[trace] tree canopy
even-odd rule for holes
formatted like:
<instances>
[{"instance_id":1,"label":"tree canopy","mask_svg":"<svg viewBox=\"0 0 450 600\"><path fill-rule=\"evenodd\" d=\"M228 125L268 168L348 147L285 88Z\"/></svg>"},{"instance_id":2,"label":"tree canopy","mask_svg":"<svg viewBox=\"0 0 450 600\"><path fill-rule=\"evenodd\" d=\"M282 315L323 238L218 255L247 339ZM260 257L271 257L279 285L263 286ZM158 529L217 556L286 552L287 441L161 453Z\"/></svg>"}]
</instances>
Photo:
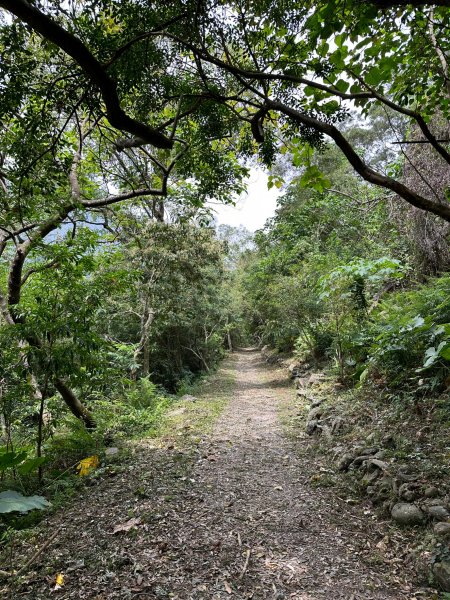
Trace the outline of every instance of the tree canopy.
<instances>
[{"instance_id":1,"label":"tree canopy","mask_svg":"<svg viewBox=\"0 0 450 600\"><path fill-rule=\"evenodd\" d=\"M35 156L60 144L75 115L82 114L116 148L148 147L181 153L183 174L200 179L205 169L212 179L222 172L219 155L227 162L232 156L244 158L257 152L264 163L270 165L277 150L288 148L295 165L305 167L310 182L320 186L321 177L311 162L311 148L320 150L330 137L361 177L394 193L416 207L450 220L448 201L418 192L393 173L375 168L346 137L341 126L355 109L364 117L374 104L404 116L418 139L407 141L425 142L449 164L448 142L435 134L431 121L437 113L447 118L450 102L447 57L449 16L445 3L309 1L295 2L172 2L159 7L149 2L37 2L2 0L0 4L8 13L2 31L4 83L5 91L2 112L5 116L20 109L23 126L42 142ZM42 101L23 111L30 89L39 91ZM167 181L168 172L163 170L162 181ZM158 192L165 196L164 185Z\"/></svg>"}]
</instances>

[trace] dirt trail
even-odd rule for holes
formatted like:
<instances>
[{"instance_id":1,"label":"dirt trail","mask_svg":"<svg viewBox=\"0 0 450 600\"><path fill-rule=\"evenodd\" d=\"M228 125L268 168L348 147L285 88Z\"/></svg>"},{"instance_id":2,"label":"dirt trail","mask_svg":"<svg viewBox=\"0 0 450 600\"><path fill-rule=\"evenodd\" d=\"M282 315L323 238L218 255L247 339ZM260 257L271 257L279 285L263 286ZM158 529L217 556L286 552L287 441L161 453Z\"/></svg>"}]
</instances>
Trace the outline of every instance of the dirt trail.
<instances>
[{"instance_id":1,"label":"dirt trail","mask_svg":"<svg viewBox=\"0 0 450 600\"><path fill-rule=\"evenodd\" d=\"M200 441L193 452L180 452L171 447L157 450L144 448L133 466L114 478L104 481L84 495L82 507L52 517L51 527L63 526L59 542L41 559L27 585L22 585L11 597L47 598L140 599L222 599L369 600L427 598L426 593L416 595L403 579L409 578L406 567L399 579L397 566L373 561L374 549L381 538L378 530L362 510L350 507L336 496L332 489L316 488L309 483L314 468L283 434L278 416L279 407L292 400L293 392L283 373L264 364L259 353L242 351L231 358L237 374L234 391L226 408L216 423L212 435ZM140 520L135 529L112 535L114 524L126 522L131 516ZM49 582L58 570L66 574L65 586L60 591L50 592ZM48 576L42 573L48 564Z\"/></svg>"}]
</instances>

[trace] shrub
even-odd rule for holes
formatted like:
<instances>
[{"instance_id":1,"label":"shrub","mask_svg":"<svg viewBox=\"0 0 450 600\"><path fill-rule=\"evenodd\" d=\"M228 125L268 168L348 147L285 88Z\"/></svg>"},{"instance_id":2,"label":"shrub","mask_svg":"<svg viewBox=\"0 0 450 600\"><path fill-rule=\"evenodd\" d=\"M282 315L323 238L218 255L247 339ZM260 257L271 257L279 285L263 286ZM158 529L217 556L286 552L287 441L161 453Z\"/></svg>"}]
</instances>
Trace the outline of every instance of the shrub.
<instances>
[{"instance_id":1,"label":"shrub","mask_svg":"<svg viewBox=\"0 0 450 600\"><path fill-rule=\"evenodd\" d=\"M380 371L391 385L399 385L425 378L439 385L448 375L450 364L450 276L446 275L438 279L433 279L416 290L398 292L387 297L372 314L373 319L370 328L372 344L369 350L369 363L372 369Z\"/></svg>"}]
</instances>

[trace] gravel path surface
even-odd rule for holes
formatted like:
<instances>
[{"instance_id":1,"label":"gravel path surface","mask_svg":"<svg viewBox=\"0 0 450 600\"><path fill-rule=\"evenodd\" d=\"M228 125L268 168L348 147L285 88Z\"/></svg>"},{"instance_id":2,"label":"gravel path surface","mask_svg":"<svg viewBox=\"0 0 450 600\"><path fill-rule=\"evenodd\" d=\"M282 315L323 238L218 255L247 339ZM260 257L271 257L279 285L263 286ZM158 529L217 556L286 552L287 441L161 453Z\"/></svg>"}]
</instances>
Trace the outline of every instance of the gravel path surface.
<instances>
[{"instance_id":1,"label":"gravel path surface","mask_svg":"<svg viewBox=\"0 0 450 600\"><path fill-rule=\"evenodd\" d=\"M85 491L78 504L52 516L42 543L56 527L62 528L57 543L52 545L36 563L26 582L10 593L10 598L30 598L37 600L50 598L129 599L217 599L374 600L427 598L426 593L415 590L406 582L413 577L400 558L384 560L377 553L377 546L385 534L383 526L364 514L364 509L350 506L331 489L313 486L314 465L284 436L278 417L279 408L292 401L294 393L283 372L267 365L256 351L242 351L229 358L228 365L236 370L236 381L227 406L217 421L211 435L200 440L190 449L181 449L168 442L164 448L141 447L131 465ZM64 587L52 592L56 572L65 573Z\"/></svg>"}]
</instances>

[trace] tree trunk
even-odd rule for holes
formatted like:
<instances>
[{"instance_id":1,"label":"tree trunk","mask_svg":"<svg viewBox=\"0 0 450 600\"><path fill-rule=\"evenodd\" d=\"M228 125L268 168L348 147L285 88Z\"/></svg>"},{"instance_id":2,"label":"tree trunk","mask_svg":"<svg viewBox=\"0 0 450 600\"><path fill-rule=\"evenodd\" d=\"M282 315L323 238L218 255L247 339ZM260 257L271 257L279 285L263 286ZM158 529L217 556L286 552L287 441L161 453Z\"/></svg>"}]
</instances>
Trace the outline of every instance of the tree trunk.
<instances>
[{"instance_id":1,"label":"tree trunk","mask_svg":"<svg viewBox=\"0 0 450 600\"><path fill-rule=\"evenodd\" d=\"M227 330L227 334L228 348L230 352L233 352L233 347L232 342L231 335L229 330Z\"/></svg>"},{"instance_id":2,"label":"tree trunk","mask_svg":"<svg viewBox=\"0 0 450 600\"><path fill-rule=\"evenodd\" d=\"M95 421L91 413L86 409L73 392L61 379L55 378L53 382L56 388L71 411L75 416L83 421L88 429L95 429L96 425Z\"/></svg>"},{"instance_id":3,"label":"tree trunk","mask_svg":"<svg viewBox=\"0 0 450 600\"><path fill-rule=\"evenodd\" d=\"M155 311L148 308L146 303L141 320L141 334L139 343L134 354L135 360L142 354L142 377L148 377L150 370L150 355L148 345L150 329L155 316Z\"/></svg>"},{"instance_id":4,"label":"tree trunk","mask_svg":"<svg viewBox=\"0 0 450 600\"><path fill-rule=\"evenodd\" d=\"M142 371L143 377L148 377L148 376L150 372L150 354L148 344L148 340L146 340L143 346L142 353Z\"/></svg>"}]
</instances>

